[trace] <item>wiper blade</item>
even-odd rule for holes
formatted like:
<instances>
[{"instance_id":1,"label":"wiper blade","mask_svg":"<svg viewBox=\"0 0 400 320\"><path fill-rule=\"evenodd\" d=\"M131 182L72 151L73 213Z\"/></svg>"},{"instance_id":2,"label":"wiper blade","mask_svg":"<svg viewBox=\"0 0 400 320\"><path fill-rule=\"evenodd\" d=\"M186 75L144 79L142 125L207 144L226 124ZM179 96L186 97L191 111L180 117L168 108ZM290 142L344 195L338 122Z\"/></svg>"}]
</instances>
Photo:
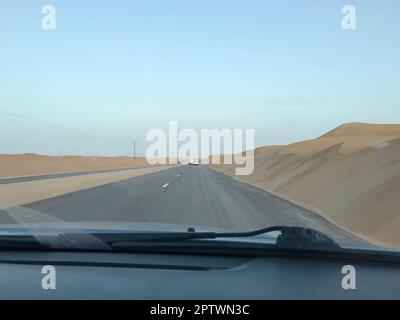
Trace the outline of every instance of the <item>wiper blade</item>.
<instances>
[{"instance_id":1,"label":"wiper blade","mask_svg":"<svg viewBox=\"0 0 400 320\"><path fill-rule=\"evenodd\" d=\"M234 232L230 233L210 232L196 232L191 228L186 232L163 232L153 233L149 232L137 233L110 233L92 234L115 248L126 248L133 247L142 243L177 241L226 238L247 238L279 231L280 233L276 241L275 247L279 249L308 250L333 250L341 248L339 244L322 233L316 230L299 227L276 226L248 232Z\"/></svg>"},{"instance_id":2,"label":"wiper blade","mask_svg":"<svg viewBox=\"0 0 400 320\"><path fill-rule=\"evenodd\" d=\"M276 245L278 248L287 249L314 250L336 250L341 249L341 246L335 241L321 232L311 229L296 227L283 228L281 235L278 237Z\"/></svg>"},{"instance_id":3,"label":"wiper blade","mask_svg":"<svg viewBox=\"0 0 400 320\"><path fill-rule=\"evenodd\" d=\"M340 245L330 238L318 231L299 227L292 227L276 226L248 232L233 232L229 233L213 232L196 232L194 228L189 228L187 232L117 232L67 233L55 233L11 234L0 234L0 249L91 249L102 249L107 250L114 249L128 249L140 247L150 247L153 245L161 245L165 247L174 244L184 244L188 241L203 240L208 240L222 238L228 240L234 238L248 238L271 233L276 231L281 232L273 246L278 249L309 250L331 250L340 249Z\"/></svg>"},{"instance_id":4,"label":"wiper blade","mask_svg":"<svg viewBox=\"0 0 400 320\"><path fill-rule=\"evenodd\" d=\"M14 230L3 232L6 230L0 230L0 249L8 249L12 250L17 249L26 250L38 250L77 249L111 250L111 248L96 237L83 231L71 232L45 231L40 231L36 230L32 231L28 230Z\"/></svg>"}]
</instances>

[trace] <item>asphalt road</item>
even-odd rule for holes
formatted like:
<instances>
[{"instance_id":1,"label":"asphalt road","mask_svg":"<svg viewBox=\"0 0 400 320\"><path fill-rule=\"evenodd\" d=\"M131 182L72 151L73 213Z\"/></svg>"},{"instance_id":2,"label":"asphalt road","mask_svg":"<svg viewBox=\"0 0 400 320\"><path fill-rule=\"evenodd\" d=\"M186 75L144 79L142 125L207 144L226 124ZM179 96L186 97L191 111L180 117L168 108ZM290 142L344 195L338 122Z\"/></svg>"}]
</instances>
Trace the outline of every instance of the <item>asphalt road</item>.
<instances>
[{"instance_id":1,"label":"asphalt road","mask_svg":"<svg viewBox=\"0 0 400 320\"><path fill-rule=\"evenodd\" d=\"M72 193L26 205L26 207L66 221L121 221L167 223L230 228L245 231L267 226L280 225L309 227L323 232L341 243L352 244L360 244L365 242L334 225L322 217L294 204L269 193L229 177L206 166L179 166L173 168L123 181Z\"/></svg>"}]
</instances>

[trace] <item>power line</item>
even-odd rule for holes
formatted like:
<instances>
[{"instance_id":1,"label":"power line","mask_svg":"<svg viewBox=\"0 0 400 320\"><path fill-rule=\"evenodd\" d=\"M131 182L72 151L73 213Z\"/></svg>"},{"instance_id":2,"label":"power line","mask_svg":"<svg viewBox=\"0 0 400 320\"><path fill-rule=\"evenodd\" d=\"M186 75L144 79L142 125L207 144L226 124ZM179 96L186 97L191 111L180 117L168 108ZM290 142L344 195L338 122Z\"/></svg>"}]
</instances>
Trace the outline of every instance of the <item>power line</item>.
<instances>
[{"instance_id":1,"label":"power line","mask_svg":"<svg viewBox=\"0 0 400 320\"><path fill-rule=\"evenodd\" d=\"M32 122L43 126L52 128L79 135L83 135L89 137L97 139L117 142L117 141L121 143L127 143L117 140L104 138L88 133L73 129L71 129L64 127L52 124L42 121L30 118L20 114L15 113L0 109L0 113L6 114L6 115L23 120Z\"/></svg>"}]
</instances>

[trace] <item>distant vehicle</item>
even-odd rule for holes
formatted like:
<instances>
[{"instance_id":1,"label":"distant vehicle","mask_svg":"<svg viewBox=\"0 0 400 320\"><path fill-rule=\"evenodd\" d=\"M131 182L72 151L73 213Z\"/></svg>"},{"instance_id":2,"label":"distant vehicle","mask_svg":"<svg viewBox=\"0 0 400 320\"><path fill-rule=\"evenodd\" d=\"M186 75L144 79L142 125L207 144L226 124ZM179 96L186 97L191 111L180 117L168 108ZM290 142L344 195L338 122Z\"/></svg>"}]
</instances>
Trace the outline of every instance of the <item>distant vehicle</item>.
<instances>
[{"instance_id":1,"label":"distant vehicle","mask_svg":"<svg viewBox=\"0 0 400 320\"><path fill-rule=\"evenodd\" d=\"M198 166L200 165L200 160L198 159L190 159L189 161L189 165L193 165Z\"/></svg>"}]
</instances>

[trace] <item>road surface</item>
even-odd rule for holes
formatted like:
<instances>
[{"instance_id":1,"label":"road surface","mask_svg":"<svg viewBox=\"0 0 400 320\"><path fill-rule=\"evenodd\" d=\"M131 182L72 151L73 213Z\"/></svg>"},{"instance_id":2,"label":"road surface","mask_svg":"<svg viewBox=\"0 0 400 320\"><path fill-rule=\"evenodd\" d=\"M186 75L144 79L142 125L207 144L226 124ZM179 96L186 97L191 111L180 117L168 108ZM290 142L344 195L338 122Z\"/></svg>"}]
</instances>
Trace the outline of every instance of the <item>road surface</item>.
<instances>
[{"instance_id":1,"label":"road surface","mask_svg":"<svg viewBox=\"0 0 400 320\"><path fill-rule=\"evenodd\" d=\"M29 204L24 207L67 221L122 221L183 224L187 225L219 227L247 231L257 228L276 225L297 226L307 227L319 230L330 236L341 243L352 244L360 244L365 242L336 226L320 216L274 195L229 177L206 166L178 166L166 170L122 181L80 191Z\"/></svg>"}]
</instances>

